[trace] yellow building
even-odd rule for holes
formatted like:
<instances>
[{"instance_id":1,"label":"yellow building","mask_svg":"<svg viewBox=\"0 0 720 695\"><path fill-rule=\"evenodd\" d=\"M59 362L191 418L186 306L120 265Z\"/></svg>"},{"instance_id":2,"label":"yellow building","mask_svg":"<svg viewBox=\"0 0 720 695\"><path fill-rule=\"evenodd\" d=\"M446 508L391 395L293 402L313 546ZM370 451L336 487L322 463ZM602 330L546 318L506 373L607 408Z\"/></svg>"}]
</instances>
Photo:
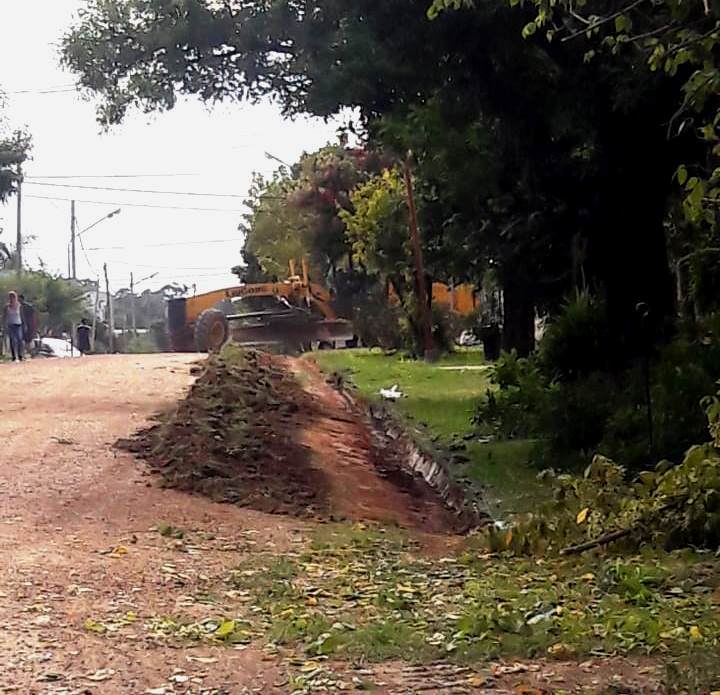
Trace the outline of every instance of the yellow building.
<instances>
[{"instance_id":1,"label":"yellow building","mask_svg":"<svg viewBox=\"0 0 720 695\"><path fill-rule=\"evenodd\" d=\"M434 305L442 307L447 310L463 316L467 316L471 314L480 307L480 302L478 294L474 286L470 284L464 284L453 286L449 286L443 283L438 282L434 282L432 286L432 301ZM389 301L394 304L398 301L397 295L391 283L389 286Z\"/></svg>"}]
</instances>

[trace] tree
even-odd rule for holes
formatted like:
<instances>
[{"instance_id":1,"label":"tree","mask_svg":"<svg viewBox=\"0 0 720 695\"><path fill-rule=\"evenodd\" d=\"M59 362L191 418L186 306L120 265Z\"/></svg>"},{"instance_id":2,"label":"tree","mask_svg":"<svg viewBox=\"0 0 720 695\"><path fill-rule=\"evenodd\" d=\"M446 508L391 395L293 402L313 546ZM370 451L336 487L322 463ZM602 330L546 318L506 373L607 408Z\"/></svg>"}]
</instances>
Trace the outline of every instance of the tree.
<instances>
[{"instance_id":1,"label":"tree","mask_svg":"<svg viewBox=\"0 0 720 695\"><path fill-rule=\"evenodd\" d=\"M0 278L0 294L5 296L10 289L24 294L27 300L34 305L38 315L38 328L41 332L52 331L55 335L64 332L71 333L73 328L84 314L83 298L85 293L84 289L76 284L62 278L56 277L41 271L29 271L23 273L19 278L15 276Z\"/></svg>"},{"instance_id":2,"label":"tree","mask_svg":"<svg viewBox=\"0 0 720 695\"><path fill-rule=\"evenodd\" d=\"M606 295L614 351L619 360L640 350L635 305L651 300L657 325L672 311L672 294L663 219L672 179L688 136L668 146L664 124L672 119L680 77L651 72L637 55L623 55L616 63L583 62L584 48L573 42L548 42L529 26L535 12L530 7L512 8L498 0L460 9L428 20L424 3L322 0L305 3L248 1L241 4L154 0L95 0L63 41L64 62L78 74L82 85L102 95L101 122L116 123L133 103L147 109L172 107L178 94L198 94L203 100L276 98L286 112L328 116L348 107L357 108L373 143L391 144L399 154L412 147L417 157L429 267L472 274L477 281L488 266L496 268L505 291L506 346L529 351L536 308L552 311L579 279Z\"/></svg>"},{"instance_id":3,"label":"tree","mask_svg":"<svg viewBox=\"0 0 720 695\"><path fill-rule=\"evenodd\" d=\"M341 211L340 216L347 228L346 237L352 249L353 256L367 271L380 277L384 285L390 281L404 307L409 307L413 293L412 250L409 245L408 222L408 211L402 175L395 169L389 169L360 185L351 195L352 212L348 210Z\"/></svg>"},{"instance_id":4,"label":"tree","mask_svg":"<svg viewBox=\"0 0 720 695\"><path fill-rule=\"evenodd\" d=\"M17 187L20 167L27 159L29 155L31 142L28 134L22 131L3 132L3 123L0 118L0 203L5 203L9 197L17 191Z\"/></svg>"},{"instance_id":5,"label":"tree","mask_svg":"<svg viewBox=\"0 0 720 695\"><path fill-rule=\"evenodd\" d=\"M318 260L311 246L311 225L307 214L296 206L289 204L289 198L297 188L296 180L277 171L272 181L265 181L261 176L256 176L250 192L250 211L245 217L239 229L246 235L242 253L247 267L257 266L253 277L248 280L253 281L282 278L286 276L291 261L297 262L304 257L309 259L314 270L320 273ZM245 269L239 269L245 275Z\"/></svg>"},{"instance_id":6,"label":"tree","mask_svg":"<svg viewBox=\"0 0 720 695\"><path fill-rule=\"evenodd\" d=\"M243 255L246 268L237 268L242 277L254 277L260 280L282 277L287 273L290 261L307 260L312 276L336 281L338 270L352 269L353 264L350 246L346 238L346 228L341 213L352 211L351 196L356 187L374 172L379 171L385 160L382 156L359 148L349 148L342 142L336 145L330 144L312 153L305 153L291 169L281 167L269 182L257 175L250 191L250 211L239 228L246 234Z\"/></svg>"},{"instance_id":7,"label":"tree","mask_svg":"<svg viewBox=\"0 0 720 695\"><path fill-rule=\"evenodd\" d=\"M0 112L0 204L6 203L9 197L16 193L19 179L21 166L28 158L31 146L31 140L28 134L21 130L10 131ZM7 243L0 242L0 269L4 269L15 265L15 253ZM2 93L0 93L0 110L2 107ZM4 231L0 225L0 234Z\"/></svg>"}]
</instances>

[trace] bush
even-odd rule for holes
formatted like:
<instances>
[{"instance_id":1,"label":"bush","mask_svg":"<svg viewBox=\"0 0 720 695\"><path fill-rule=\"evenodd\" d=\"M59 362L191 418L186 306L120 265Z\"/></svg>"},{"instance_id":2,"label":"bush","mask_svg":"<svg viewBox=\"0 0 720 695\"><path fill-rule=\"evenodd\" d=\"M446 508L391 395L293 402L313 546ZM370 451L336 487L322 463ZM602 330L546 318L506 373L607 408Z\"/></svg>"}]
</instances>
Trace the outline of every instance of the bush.
<instances>
[{"instance_id":1,"label":"bush","mask_svg":"<svg viewBox=\"0 0 720 695\"><path fill-rule=\"evenodd\" d=\"M403 325L404 316L399 307L389 306L385 294L377 288L364 297L359 298L352 310L352 320L354 329L362 344L368 347L379 347L386 350L409 348L406 329Z\"/></svg>"},{"instance_id":2,"label":"bush","mask_svg":"<svg viewBox=\"0 0 720 695\"><path fill-rule=\"evenodd\" d=\"M497 388L488 392L487 398L478 408L476 420L501 438L528 437L540 439L546 443L543 464L564 467L589 461L594 453L600 453L622 461L629 469L640 470L659 457L679 462L689 446L705 437L706 422L701 400L714 389L716 380L720 375L720 338L710 333L703 342L692 342L681 336L659 351L650 362L650 387L652 403L653 447L650 442L644 368L639 364L616 375L604 372L594 372L566 381L547 373L543 358L518 359L514 354L504 354L494 367L493 380Z\"/></svg>"},{"instance_id":3,"label":"bush","mask_svg":"<svg viewBox=\"0 0 720 695\"><path fill-rule=\"evenodd\" d=\"M19 278L13 273L0 276L0 294L5 302L8 291L12 290L25 295L27 301L33 305L37 313L37 329L42 333L49 331L56 335L66 332L70 334L84 313L83 301L84 289L62 278L52 276L42 271L26 271Z\"/></svg>"},{"instance_id":4,"label":"bush","mask_svg":"<svg viewBox=\"0 0 720 695\"><path fill-rule=\"evenodd\" d=\"M555 379L566 381L576 379L596 371L605 371L608 366L608 351L607 316L604 302L586 291L582 291L564 304L561 311L548 325L541 341L539 354L544 373Z\"/></svg>"},{"instance_id":5,"label":"bush","mask_svg":"<svg viewBox=\"0 0 720 695\"><path fill-rule=\"evenodd\" d=\"M486 395L486 400L479 405L475 418L475 423L505 438L523 438L535 436L544 429L543 416L547 411L550 396L548 385L541 373L534 358L518 358L516 351L509 353L503 353L494 365L490 380L499 388L495 390L489 389Z\"/></svg>"},{"instance_id":6,"label":"bush","mask_svg":"<svg viewBox=\"0 0 720 695\"><path fill-rule=\"evenodd\" d=\"M150 333L145 334L133 335L127 336L122 352L138 354L156 353L161 351L154 338Z\"/></svg>"},{"instance_id":7,"label":"bush","mask_svg":"<svg viewBox=\"0 0 720 695\"><path fill-rule=\"evenodd\" d=\"M645 470L629 482L624 468L605 457L595 456L583 476L557 475L550 471L545 474L553 482L554 492L552 501L547 503L536 513L519 519L511 532L494 529L487 531L484 541L492 551L509 550L522 554L553 551L589 543L593 546L616 542L630 545L634 549L646 542L668 549L699 547L714 549L720 547L720 410L720 397L715 396L704 401L713 442L691 446L680 465L674 466L663 460L652 470Z\"/></svg>"}]
</instances>

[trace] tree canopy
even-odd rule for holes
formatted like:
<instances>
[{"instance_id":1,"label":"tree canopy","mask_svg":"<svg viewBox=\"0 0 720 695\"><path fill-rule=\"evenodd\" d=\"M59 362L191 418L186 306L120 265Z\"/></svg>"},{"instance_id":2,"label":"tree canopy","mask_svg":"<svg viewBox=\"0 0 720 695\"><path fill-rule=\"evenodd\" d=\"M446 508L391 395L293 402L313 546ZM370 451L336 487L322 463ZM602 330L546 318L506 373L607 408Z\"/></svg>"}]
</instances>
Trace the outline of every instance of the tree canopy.
<instances>
[{"instance_id":1,"label":"tree canopy","mask_svg":"<svg viewBox=\"0 0 720 695\"><path fill-rule=\"evenodd\" d=\"M570 4L440 1L432 6L400 0L273 2L214 3L203 0L90 0L78 23L63 39L63 59L85 87L102 97L98 117L105 124L117 123L133 104L145 109L171 109L180 94L194 94L205 100L274 98L288 115L306 113L325 117L353 107L360 116L367 144L396 156L413 150L427 263L437 276L478 281L491 267L505 289L505 345L527 353L532 347L534 315L557 310L570 290L588 287L605 297L612 351L619 361L640 351L644 330L659 335L675 301L668 254L688 255L686 239L699 232L674 226L675 241L669 244L668 223L679 192L673 176L686 188L684 226L696 231L711 218L704 204L712 179L694 170L705 166L705 151L693 128L679 128L678 109L699 108L712 98L711 87L688 91L699 79L685 64L698 66L705 41L714 37L702 12L695 28L696 11L670 15L664 2L652 5L652 22L634 21L642 3L635 2L627 13L613 2L588 3L578 14ZM348 253L337 211L345 210L349 169L335 168L342 182L323 181L323 164L307 160L293 175L302 200L314 207L312 229L303 227L309 219L297 209L292 224L327 241L320 264L331 266ZM645 42L657 39L672 53L662 70L654 48L649 63ZM641 326L634 308L641 303L650 305L651 326ZM601 60L583 34L615 54ZM269 197L252 215L262 215L273 206ZM703 39L696 41L681 31L689 26ZM689 56L682 41L694 41ZM678 124L668 139L668 124ZM260 182L269 189L278 182Z\"/></svg>"}]
</instances>

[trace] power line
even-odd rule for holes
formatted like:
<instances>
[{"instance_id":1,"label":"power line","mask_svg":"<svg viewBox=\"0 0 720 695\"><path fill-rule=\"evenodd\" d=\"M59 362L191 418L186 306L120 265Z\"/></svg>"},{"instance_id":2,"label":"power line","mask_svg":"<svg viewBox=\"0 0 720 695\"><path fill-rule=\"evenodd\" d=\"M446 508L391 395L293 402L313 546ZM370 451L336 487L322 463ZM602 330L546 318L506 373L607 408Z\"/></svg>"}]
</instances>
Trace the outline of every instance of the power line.
<instances>
[{"instance_id":1,"label":"power line","mask_svg":"<svg viewBox=\"0 0 720 695\"><path fill-rule=\"evenodd\" d=\"M226 266L203 266L199 267L195 266L193 267L171 266L162 266L154 264L145 264L141 263L124 261L116 259L108 259L108 264L114 264L142 268L168 270L168 271L183 270L212 271L219 271Z\"/></svg>"},{"instance_id":2,"label":"power line","mask_svg":"<svg viewBox=\"0 0 720 695\"><path fill-rule=\"evenodd\" d=\"M159 272L157 277L163 280L172 280L177 281L195 279L225 277L233 275L229 268L226 272L205 274L206 273L185 273ZM124 276L111 276L110 279L112 283L119 283L126 282L127 278Z\"/></svg>"},{"instance_id":3,"label":"power line","mask_svg":"<svg viewBox=\"0 0 720 695\"><path fill-rule=\"evenodd\" d=\"M231 198L236 198L249 199L246 195L223 193L211 193L187 191L167 191L144 189L122 188L117 188L64 183L50 183L35 181L27 181L28 184L33 185L90 190L98 190L118 192L145 193L153 194L191 196L204 197ZM278 197L278 199L286 199L284 198Z\"/></svg>"},{"instance_id":4,"label":"power line","mask_svg":"<svg viewBox=\"0 0 720 695\"><path fill-rule=\"evenodd\" d=\"M82 237L78 236L77 238L79 242L88 266L95 276L99 276L90 260L88 253L83 243Z\"/></svg>"},{"instance_id":5,"label":"power line","mask_svg":"<svg viewBox=\"0 0 720 695\"><path fill-rule=\"evenodd\" d=\"M159 177L163 178L168 177L184 177L199 176L202 174L196 173L143 173L141 174L112 174L90 175L38 175L24 176L24 180L47 179L95 179L118 178L148 178Z\"/></svg>"},{"instance_id":6,"label":"power line","mask_svg":"<svg viewBox=\"0 0 720 695\"><path fill-rule=\"evenodd\" d=\"M4 92L4 93L9 95L32 94L50 94L74 91L78 91L74 84L68 84L66 85L61 85L53 87L34 89L15 90Z\"/></svg>"},{"instance_id":7,"label":"power line","mask_svg":"<svg viewBox=\"0 0 720 695\"><path fill-rule=\"evenodd\" d=\"M111 250L124 250L130 248L151 248L168 247L213 244L228 243L241 243L242 240L238 238L230 239L218 239L178 242L171 242L151 244L145 244L141 243L128 245L116 246L94 247L89 247L88 251Z\"/></svg>"},{"instance_id":8,"label":"power line","mask_svg":"<svg viewBox=\"0 0 720 695\"><path fill-rule=\"evenodd\" d=\"M112 202L62 197L28 194L23 197L28 198L55 201L69 201L74 200L79 203L129 207L137 207L189 211L217 212L239 214L246 214L247 210L235 209L213 208L163 205L159 204L131 203L115 201Z\"/></svg>"}]
</instances>

